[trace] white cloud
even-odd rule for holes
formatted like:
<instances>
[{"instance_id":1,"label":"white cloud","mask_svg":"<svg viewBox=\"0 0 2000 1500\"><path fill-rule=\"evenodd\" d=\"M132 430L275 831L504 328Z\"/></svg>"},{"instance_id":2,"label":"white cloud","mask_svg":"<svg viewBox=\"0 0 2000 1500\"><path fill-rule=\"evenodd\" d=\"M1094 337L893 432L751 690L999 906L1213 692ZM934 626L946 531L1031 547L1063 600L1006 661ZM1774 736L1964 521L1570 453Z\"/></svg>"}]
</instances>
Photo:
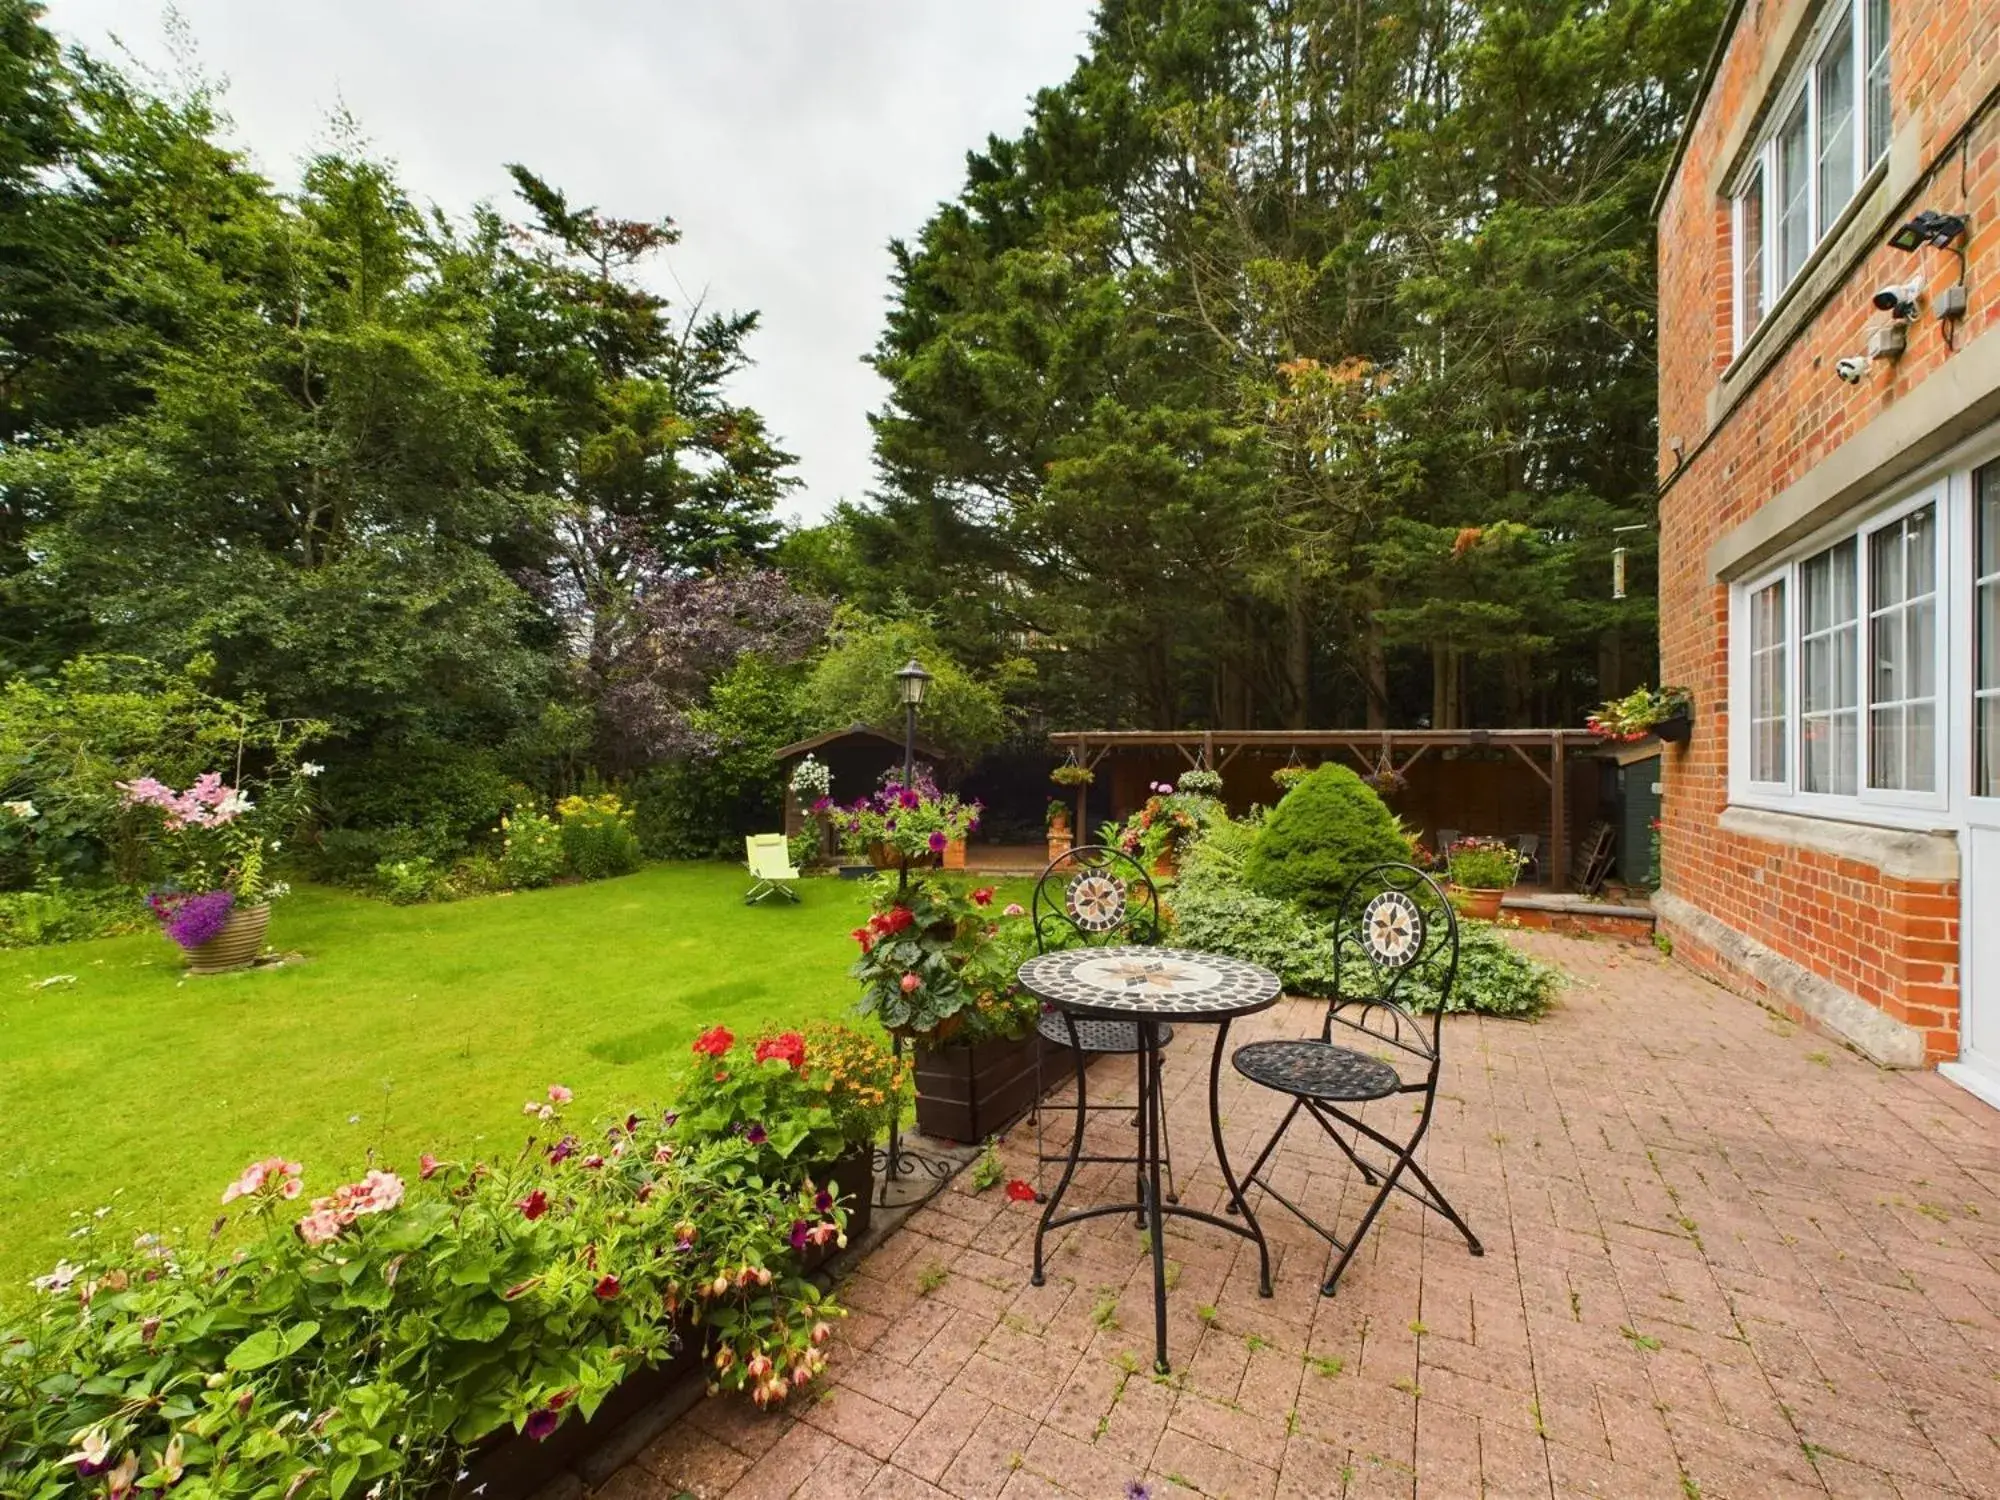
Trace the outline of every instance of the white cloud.
<instances>
[{"instance_id":1,"label":"white cloud","mask_svg":"<svg viewBox=\"0 0 2000 1500\"><path fill-rule=\"evenodd\" d=\"M502 164L519 159L579 201L627 218L673 216L685 236L654 273L669 294L704 295L715 308L757 308L764 318L739 395L763 411L806 482L792 509L814 517L841 497L858 498L873 481L866 413L881 402L884 386L859 360L874 344L887 302L890 237L913 235L936 203L959 189L965 151L1021 128L1032 91L1064 80L1086 39L1089 0L858 0L813 6L797 0L535 4L522 0L325 0L313 5L255 0L181 0L204 72L226 79L236 138L270 175L285 183L343 104L378 151L397 162L409 191L454 211L510 192ZM113 33L143 62L165 68L170 55L158 0L53 0L46 22L65 37L102 51Z\"/></svg>"}]
</instances>

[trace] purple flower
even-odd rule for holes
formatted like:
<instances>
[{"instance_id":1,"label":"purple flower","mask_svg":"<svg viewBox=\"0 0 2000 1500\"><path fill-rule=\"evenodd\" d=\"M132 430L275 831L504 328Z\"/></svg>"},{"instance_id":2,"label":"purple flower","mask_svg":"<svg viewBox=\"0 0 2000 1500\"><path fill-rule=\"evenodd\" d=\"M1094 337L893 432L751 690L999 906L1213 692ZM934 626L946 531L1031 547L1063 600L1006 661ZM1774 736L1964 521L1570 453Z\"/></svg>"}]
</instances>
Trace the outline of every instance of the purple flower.
<instances>
[{"instance_id":1,"label":"purple flower","mask_svg":"<svg viewBox=\"0 0 2000 1500\"><path fill-rule=\"evenodd\" d=\"M167 936L185 949L192 949L207 943L221 932L233 907L235 896L225 889L196 894L174 893L155 893L148 898L150 907L161 922Z\"/></svg>"},{"instance_id":2,"label":"purple flower","mask_svg":"<svg viewBox=\"0 0 2000 1500\"><path fill-rule=\"evenodd\" d=\"M898 793L897 801L903 809L913 810L921 806L921 799L916 791L905 789Z\"/></svg>"},{"instance_id":3,"label":"purple flower","mask_svg":"<svg viewBox=\"0 0 2000 1500\"><path fill-rule=\"evenodd\" d=\"M560 1415L555 1409L543 1408L531 1413L524 1425L523 1431L529 1439L539 1442L544 1441L555 1432L560 1424Z\"/></svg>"},{"instance_id":4,"label":"purple flower","mask_svg":"<svg viewBox=\"0 0 2000 1500\"><path fill-rule=\"evenodd\" d=\"M832 1194L824 1189L820 1189L817 1194L814 1201L814 1208L821 1213L827 1213L832 1209L834 1202Z\"/></svg>"},{"instance_id":5,"label":"purple flower","mask_svg":"<svg viewBox=\"0 0 2000 1500\"><path fill-rule=\"evenodd\" d=\"M1127 1482L1124 1492L1125 1500L1150 1500L1150 1491L1143 1483L1135 1479Z\"/></svg>"},{"instance_id":6,"label":"purple flower","mask_svg":"<svg viewBox=\"0 0 2000 1500\"><path fill-rule=\"evenodd\" d=\"M796 1252L803 1252L806 1247L808 1238L808 1223L803 1220L795 1220L790 1231L789 1241L792 1249Z\"/></svg>"},{"instance_id":7,"label":"purple flower","mask_svg":"<svg viewBox=\"0 0 2000 1500\"><path fill-rule=\"evenodd\" d=\"M894 832L898 825L897 819L891 817L886 820L885 827L886 831Z\"/></svg>"},{"instance_id":8,"label":"purple flower","mask_svg":"<svg viewBox=\"0 0 2000 1500\"><path fill-rule=\"evenodd\" d=\"M821 796L815 800L810 810L817 815L825 812L834 805L831 798L826 796Z\"/></svg>"},{"instance_id":9,"label":"purple flower","mask_svg":"<svg viewBox=\"0 0 2000 1500\"><path fill-rule=\"evenodd\" d=\"M578 1145L575 1136L566 1136L548 1149L547 1156L552 1165L558 1165L576 1152Z\"/></svg>"},{"instance_id":10,"label":"purple flower","mask_svg":"<svg viewBox=\"0 0 2000 1500\"><path fill-rule=\"evenodd\" d=\"M760 1146L768 1140L768 1134L760 1123L753 1122L745 1132L745 1141L754 1146Z\"/></svg>"},{"instance_id":11,"label":"purple flower","mask_svg":"<svg viewBox=\"0 0 2000 1500\"><path fill-rule=\"evenodd\" d=\"M663 1127L670 1128L678 1121L678 1112L673 1110L668 1110L663 1114L662 1121Z\"/></svg>"},{"instance_id":12,"label":"purple flower","mask_svg":"<svg viewBox=\"0 0 2000 1500\"><path fill-rule=\"evenodd\" d=\"M942 831L935 831L930 834L928 842L932 852L941 853L945 850L948 841Z\"/></svg>"}]
</instances>

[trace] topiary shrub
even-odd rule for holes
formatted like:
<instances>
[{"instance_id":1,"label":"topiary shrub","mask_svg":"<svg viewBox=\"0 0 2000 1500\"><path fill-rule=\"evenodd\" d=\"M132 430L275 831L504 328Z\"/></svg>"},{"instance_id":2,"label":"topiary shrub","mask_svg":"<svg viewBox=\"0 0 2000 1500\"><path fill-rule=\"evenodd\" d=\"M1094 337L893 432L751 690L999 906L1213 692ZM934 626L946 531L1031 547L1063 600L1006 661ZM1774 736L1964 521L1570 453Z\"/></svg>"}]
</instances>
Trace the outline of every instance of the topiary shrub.
<instances>
[{"instance_id":1,"label":"topiary shrub","mask_svg":"<svg viewBox=\"0 0 2000 1500\"><path fill-rule=\"evenodd\" d=\"M1331 764L1320 766L1288 792L1272 810L1243 862L1244 879L1260 894L1294 902L1322 914L1333 915L1355 877L1376 864L1410 859L1411 841L1380 797L1353 771Z\"/></svg>"}]
</instances>

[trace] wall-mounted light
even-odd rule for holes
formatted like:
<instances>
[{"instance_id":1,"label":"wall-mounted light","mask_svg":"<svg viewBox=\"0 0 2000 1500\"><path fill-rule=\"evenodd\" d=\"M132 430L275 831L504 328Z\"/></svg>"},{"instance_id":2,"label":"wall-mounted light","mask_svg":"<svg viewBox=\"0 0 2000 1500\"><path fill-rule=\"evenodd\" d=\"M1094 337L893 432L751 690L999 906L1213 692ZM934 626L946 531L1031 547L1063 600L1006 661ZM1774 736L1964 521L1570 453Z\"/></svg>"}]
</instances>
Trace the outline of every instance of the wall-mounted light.
<instances>
[{"instance_id":1,"label":"wall-mounted light","mask_svg":"<svg viewBox=\"0 0 2000 1500\"><path fill-rule=\"evenodd\" d=\"M1936 248L1948 248L1953 240L1965 232L1966 222L1963 216L1924 210L1897 229L1887 242L1891 247L1908 252L1913 252L1927 245Z\"/></svg>"}]
</instances>

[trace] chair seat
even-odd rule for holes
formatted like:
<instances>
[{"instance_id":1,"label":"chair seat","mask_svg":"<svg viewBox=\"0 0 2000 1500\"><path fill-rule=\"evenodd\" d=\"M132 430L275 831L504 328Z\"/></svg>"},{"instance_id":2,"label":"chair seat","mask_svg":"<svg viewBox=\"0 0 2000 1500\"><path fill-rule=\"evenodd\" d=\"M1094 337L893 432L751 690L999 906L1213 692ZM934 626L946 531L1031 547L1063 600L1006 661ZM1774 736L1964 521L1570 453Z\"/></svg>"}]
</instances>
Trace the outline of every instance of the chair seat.
<instances>
[{"instance_id":1,"label":"chair seat","mask_svg":"<svg viewBox=\"0 0 2000 1500\"><path fill-rule=\"evenodd\" d=\"M1087 1053L1138 1053L1141 1049L1138 1023L1134 1021L1076 1018L1075 1025L1080 1049ZM1041 1037L1066 1048L1070 1046L1069 1026L1062 1012L1045 1009L1038 1022L1037 1029ZM1157 1028L1159 1045L1164 1048L1172 1039L1172 1026L1161 1022Z\"/></svg>"},{"instance_id":2,"label":"chair seat","mask_svg":"<svg viewBox=\"0 0 2000 1500\"><path fill-rule=\"evenodd\" d=\"M1358 1051L1315 1040L1269 1040L1249 1044L1236 1050L1231 1061L1238 1072L1252 1081L1275 1090L1299 1096L1332 1101L1365 1101L1389 1096L1402 1088L1402 1080L1392 1065Z\"/></svg>"}]
</instances>

